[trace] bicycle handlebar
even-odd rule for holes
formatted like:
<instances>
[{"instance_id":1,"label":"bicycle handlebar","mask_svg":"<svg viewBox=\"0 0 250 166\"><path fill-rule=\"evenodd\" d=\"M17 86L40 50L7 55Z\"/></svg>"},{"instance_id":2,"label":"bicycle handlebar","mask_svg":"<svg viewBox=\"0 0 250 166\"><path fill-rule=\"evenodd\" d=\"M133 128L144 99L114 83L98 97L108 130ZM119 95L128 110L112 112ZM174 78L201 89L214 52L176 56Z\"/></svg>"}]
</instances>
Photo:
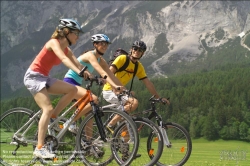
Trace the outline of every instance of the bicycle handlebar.
<instances>
[{"instance_id":1,"label":"bicycle handlebar","mask_svg":"<svg viewBox=\"0 0 250 166\"><path fill-rule=\"evenodd\" d=\"M156 99L154 94L153 96L148 100L152 102L163 103L165 106L166 102L167 101L162 100L162 98L160 98ZM167 98L168 101L170 98Z\"/></svg>"},{"instance_id":2,"label":"bicycle handlebar","mask_svg":"<svg viewBox=\"0 0 250 166\"><path fill-rule=\"evenodd\" d=\"M125 95L132 96L132 95L129 90L124 89L122 92L122 93L117 94L118 97L124 96ZM118 90L119 90L119 89L118 88Z\"/></svg>"},{"instance_id":3,"label":"bicycle handlebar","mask_svg":"<svg viewBox=\"0 0 250 166\"><path fill-rule=\"evenodd\" d=\"M89 78L86 80L84 81L90 81L90 83L85 86L87 87L85 88L90 89L90 87L92 87L93 82L96 82L97 85L102 86L103 85L103 81L99 79L103 77L99 77L95 75L93 78ZM103 78L104 79L108 78L107 77L106 74Z\"/></svg>"},{"instance_id":4,"label":"bicycle handlebar","mask_svg":"<svg viewBox=\"0 0 250 166\"><path fill-rule=\"evenodd\" d=\"M89 67L87 66L86 66L83 68L82 69L78 75L81 77L83 77L83 75L84 71Z\"/></svg>"}]
</instances>

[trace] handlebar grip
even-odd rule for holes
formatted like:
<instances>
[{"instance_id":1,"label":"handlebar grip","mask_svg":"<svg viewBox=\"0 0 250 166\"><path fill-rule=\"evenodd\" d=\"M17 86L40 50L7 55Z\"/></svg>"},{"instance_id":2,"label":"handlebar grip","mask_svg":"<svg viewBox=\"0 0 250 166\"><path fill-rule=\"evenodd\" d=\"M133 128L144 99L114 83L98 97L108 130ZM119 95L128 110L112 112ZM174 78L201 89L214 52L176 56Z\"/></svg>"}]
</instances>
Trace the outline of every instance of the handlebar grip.
<instances>
[{"instance_id":1,"label":"handlebar grip","mask_svg":"<svg viewBox=\"0 0 250 166\"><path fill-rule=\"evenodd\" d=\"M85 66L80 72L78 75L81 77L83 77L83 75L84 71L89 67Z\"/></svg>"},{"instance_id":2,"label":"handlebar grip","mask_svg":"<svg viewBox=\"0 0 250 166\"><path fill-rule=\"evenodd\" d=\"M161 99L160 101L165 105L166 103L167 105L167 102ZM168 97L167 99L169 102L170 98L170 97Z\"/></svg>"},{"instance_id":3,"label":"handlebar grip","mask_svg":"<svg viewBox=\"0 0 250 166\"><path fill-rule=\"evenodd\" d=\"M167 103L163 100L160 101L165 105Z\"/></svg>"},{"instance_id":4,"label":"handlebar grip","mask_svg":"<svg viewBox=\"0 0 250 166\"><path fill-rule=\"evenodd\" d=\"M107 78L107 75L106 75L102 78L105 79Z\"/></svg>"}]
</instances>

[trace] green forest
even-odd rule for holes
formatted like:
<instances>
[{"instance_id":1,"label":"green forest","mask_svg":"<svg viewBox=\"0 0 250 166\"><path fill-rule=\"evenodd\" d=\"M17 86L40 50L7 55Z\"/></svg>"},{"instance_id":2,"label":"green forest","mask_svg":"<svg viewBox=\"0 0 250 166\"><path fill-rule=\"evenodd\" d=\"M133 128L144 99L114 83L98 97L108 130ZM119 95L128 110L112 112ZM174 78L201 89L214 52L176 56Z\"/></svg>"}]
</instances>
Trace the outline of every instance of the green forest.
<instances>
[{"instance_id":1,"label":"green forest","mask_svg":"<svg viewBox=\"0 0 250 166\"><path fill-rule=\"evenodd\" d=\"M246 62L239 64L230 64L211 71L204 70L196 73L174 76L167 78L152 78L151 80L154 84L157 90L162 97L170 97L171 104L169 106L160 104L158 106L158 111L162 116L165 121L170 121L178 123L184 126L189 132L192 138L200 138L202 137L208 140L218 140L216 139L250 141L250 74L249 70L250 62ZM2 101L1 102L1 114L10 109L16 107L24 107L33 110L37 110L39 109L32 97L20 97ZM139 106L135 113L140 113L144 110L150 107L148 99L152 96L151 95L143 84L143 83L136 79L135 78L133 88L139 101ZM100 94L100 88L97 86L93 86L93 92L96 94ZM57 103L59 96L53 98L53 106ZM102 99L101 104L106 104Z\"/></svg>"}]
</instances>

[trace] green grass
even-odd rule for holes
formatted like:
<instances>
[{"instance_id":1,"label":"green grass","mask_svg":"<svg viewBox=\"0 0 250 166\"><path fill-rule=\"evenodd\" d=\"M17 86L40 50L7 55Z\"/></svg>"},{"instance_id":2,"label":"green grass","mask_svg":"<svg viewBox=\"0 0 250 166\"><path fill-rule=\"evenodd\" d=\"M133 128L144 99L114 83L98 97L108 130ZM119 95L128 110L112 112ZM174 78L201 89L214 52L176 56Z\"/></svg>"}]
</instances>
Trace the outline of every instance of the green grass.
<instances>
[{"instance_id":1,"label":"green grass","mask_svg":"<svg viewBox=\"0 0 250 166\"><path fill-rule=\"evenodd\" d=\"M210 142L212 141L208 141L201 139L197 139L199 140L192 140L193 142L193 148L192 153L188 161L185 165L186 166L248 166L250 162L250 143L243 142L239 141L227 141L221 140Z\"/></svg>"},{"instance_id":2,"label":"green grass","mask_svg":"<svg viewBox=\"0 0 250 166\"><path fill-rule=\"evenodd\" d=\"M213 141L209 141L202 139L198 139L196 140L192 140L193 144L193 148L192 153L188 161L185 165L186 166L248 166L250 162L250 143L238 141L227 141L221 140ZM80 163L73 163L70 165L74 166L83 165ZM109 166L116 166L118 165L114 162ZM3 150L8 151L8 149L3 149L5 148L1 147L1 152L3 152ZM33 151L30 149L26 149L30 152ZM238 155L238 158L234 156ZM37 166L40 163L36 163ZM20 159L18 158L18 160L22 160ZM130 165L134 165L133 163Z\"/></svg>"},{"instance_id":3,"label":"green grass","mask_svg":"<svg viewBox=\"0 0 250 166\"><path fill-rule=\"evenodd\" d=\"M186 166L249 166L250 160L250 143L238 141L226 141L222 140L214 141L209 141L202 139L195 139L197 140L192 140L193 146L192 154L191 155L188 161L185 165ZM236 152L238 152L238 156L238 160L230 157L228 153L232 152L232 156L236 156ZM245 156L239 156L242 152L246 154L245 158L242 158ZM78 163L74 163L71 165L76 166L81 165ZM110 166L117 166L116 162L115 164L110 164ZM221 158L223 153L224 155L225 153L224 158Z\"/></svg>"}]
</instances>

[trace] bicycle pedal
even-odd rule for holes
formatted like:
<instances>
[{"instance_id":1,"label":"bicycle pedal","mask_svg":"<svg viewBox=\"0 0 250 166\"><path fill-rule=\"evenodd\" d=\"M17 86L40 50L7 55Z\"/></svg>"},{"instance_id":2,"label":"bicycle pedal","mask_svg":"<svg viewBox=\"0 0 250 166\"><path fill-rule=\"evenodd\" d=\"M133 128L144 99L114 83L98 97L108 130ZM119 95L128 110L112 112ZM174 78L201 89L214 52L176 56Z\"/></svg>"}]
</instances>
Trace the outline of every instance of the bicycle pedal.
<instances>
[{"instance_id":1,"label":"bicycle pedal","mask_svg":"<svg viewBox=\"0 0 250 166\"><path fill-rule=\"evenodd\" d=\"M26 140L25 142L25 139L23 137L16 135L13 136L13 141L10 143L13 143L13 146L15 144L16 145L20 144L24 146L27 146L28 144ZM14 144L14 142L15 142L15 143Z\"/></svg>"},{"instance_id":2,"label":"bicycle pedal","mask_svg":"<svg viewBox=\"0 0 250 166\"><path fill-rule=\"evenodd\" d=\"M14 141L10 142L11 145L16 145L17 147L18 143Z\"/></svg>"}]
</instances>

